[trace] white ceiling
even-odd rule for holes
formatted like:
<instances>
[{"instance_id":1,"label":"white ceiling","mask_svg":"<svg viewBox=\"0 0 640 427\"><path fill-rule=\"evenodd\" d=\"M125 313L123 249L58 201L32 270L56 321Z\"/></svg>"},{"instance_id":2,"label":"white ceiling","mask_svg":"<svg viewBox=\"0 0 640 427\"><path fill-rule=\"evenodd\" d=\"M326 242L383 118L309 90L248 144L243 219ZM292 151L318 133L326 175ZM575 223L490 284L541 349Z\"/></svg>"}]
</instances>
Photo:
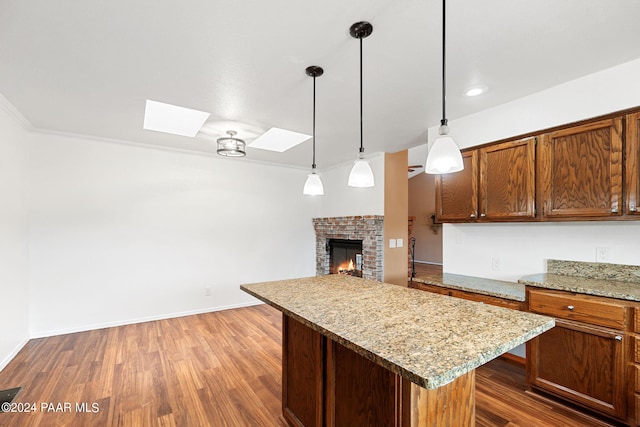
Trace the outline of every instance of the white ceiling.
<instances>
[{"instance_id":1,"label":"white ceiling","mask_svg":"<svg viewBox=\"0 0 640 427\"><path fill-rule=\"evenodd\" d=\"M215 152L215 139L233 128L247 142L273 126L311 135L312 111L312 79L304 73L308 65L321 65L326 73L317 79L317 161L319 170L355 159L359 144L359 42L347 32L352 23L363 20L373 23L373 34L364 40L364 132L366 153L396 151L425 144L427 128L440 124L441 0L288 0L134 0L0 0L0 92L38 129L96 136L195 151ZM448 0L447 5L447 117L453 119L640 57L640 0L492 0L478 1ZM196 139L143 130L142 125L146 98L212 113ZM307 168L311 163L311 141L280 154L249 148L245 158ZM489 92L476 98L466 98L463 91L476 83L489 86Z\"/></svg>"}]
</instances>

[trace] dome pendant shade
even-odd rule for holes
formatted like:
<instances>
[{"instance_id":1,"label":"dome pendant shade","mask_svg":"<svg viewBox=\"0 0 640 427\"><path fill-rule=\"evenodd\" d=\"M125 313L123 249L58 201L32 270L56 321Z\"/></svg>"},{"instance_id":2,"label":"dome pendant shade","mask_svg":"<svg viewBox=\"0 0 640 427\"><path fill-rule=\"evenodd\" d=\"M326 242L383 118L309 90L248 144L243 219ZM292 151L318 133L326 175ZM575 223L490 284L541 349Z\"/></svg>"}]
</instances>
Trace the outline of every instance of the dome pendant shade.
<instances>
[{"instance_id":1,"label":"dome pendant shade","mask_svg":"<svg viewBox=\"0 0 640 427\"><path fill-rule=\"evenodd\" d=\"M318 174L314 171L309 174L306 181L304 185L303 194L306 195L316 196L319 195L324 195L324 191L323 184Z\"/></svg>"},{"instance_id":2,"label":"dome pendant shade","mask_svg":"<svg viewBox=\"0 0 640 427\"><path fill-rule=\"evenodd\" d=\"M246 155L246 143L242 140L234 137L237 133L234 131L227 131L228 137L217 138L217 154L227 157L242 157Z\"/></svg>"},{"instance_id":3,"label":"dome pendant shade","mask_svg":"<svg viewBox=\"0 0 640 427\"><path fill-rule=\"evenodd\" d=\"M461 153L455 141L448 135L444 134L439 136L434 143L428 154L425 169L425 173L432 174L442 174L456 172L463 170L464 167Z\"/></svg>"},{"instance_id":4,"label":"dome pendant shade","mask_svg":"<svg viewBox=\"0 0 640 427\"><path fill-rule=\"evenodd\" d=\"M368 162L362 158L355 161L350 173L348 180L348 186L355 187L372 187L375 185L373 172Z\"/></svg>"}]
</instances>

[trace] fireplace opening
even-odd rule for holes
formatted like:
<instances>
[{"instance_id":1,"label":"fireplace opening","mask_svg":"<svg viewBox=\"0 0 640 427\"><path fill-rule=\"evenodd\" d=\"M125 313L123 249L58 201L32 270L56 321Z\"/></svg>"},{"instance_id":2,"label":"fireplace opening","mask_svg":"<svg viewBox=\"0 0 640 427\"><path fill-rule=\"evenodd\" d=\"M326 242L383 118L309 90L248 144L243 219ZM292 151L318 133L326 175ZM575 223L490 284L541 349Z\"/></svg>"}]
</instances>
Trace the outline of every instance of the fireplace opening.
<instances>
[{"instance_id":1,"label":"fireplace opening","mask_svg":"<svg viewBox=\"0 0 640 427\"><path fill-rule=\"evenodd\" d=\"M353 276L362 277L363 263L363 240L357 240L333 239L328 239L329 253L330 260L329 269L329 274L344 274Z\"/></svg>"}]
</instances>

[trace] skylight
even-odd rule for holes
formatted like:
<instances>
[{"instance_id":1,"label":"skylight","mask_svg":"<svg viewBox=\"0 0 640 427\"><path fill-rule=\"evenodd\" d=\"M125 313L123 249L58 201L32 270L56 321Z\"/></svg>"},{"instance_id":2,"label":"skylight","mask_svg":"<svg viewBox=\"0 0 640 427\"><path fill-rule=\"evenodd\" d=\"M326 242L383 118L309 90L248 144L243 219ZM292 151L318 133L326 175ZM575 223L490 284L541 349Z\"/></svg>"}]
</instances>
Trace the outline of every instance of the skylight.
<instances>
[{"instance_id":1,"label":"skylight","mask_svg":"<svg viewBox=\"0 0 640 427\"><path fill-rule=\"evenodd\" d=\"M145 114L143 128L149 130L162 132L194 138L210 115L209 113L150 100L146 100Z\"/></svg>"},{"instance_id":2,"label":"skylight","mask_svg":"<svg viewBox=\"0 0 640 427\"><path fill-rule=\"evenodd\" d=\"M255 148L279 152L283 152L311 138L311 135L304 134L273 127L249 144L250 148Z\"/></svg>"}]
</instances>

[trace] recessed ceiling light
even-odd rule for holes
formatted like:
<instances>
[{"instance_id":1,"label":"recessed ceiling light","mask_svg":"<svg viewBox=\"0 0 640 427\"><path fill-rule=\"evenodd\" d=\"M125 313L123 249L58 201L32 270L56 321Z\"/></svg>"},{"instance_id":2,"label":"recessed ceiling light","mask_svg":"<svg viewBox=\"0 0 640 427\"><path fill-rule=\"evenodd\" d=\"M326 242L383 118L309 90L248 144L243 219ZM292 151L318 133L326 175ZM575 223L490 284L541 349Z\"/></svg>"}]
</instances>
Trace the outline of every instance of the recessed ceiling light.
<instances>
[{"instance_id":1,"label":"recessed ceiling light","mask_svg":"<svg viewBox=\"0 0 640 427\"><path fill-rule=\"evenodd\" d=\"M273 127L249 144L250 148L257 148L272 151L283 152L311 138L311 135L304 134Z\"/></svg>"},{"instance_id":2,"label":"recessed ceiling light","mask_svg":"<svg viewBox=\"0 0 640 427\"><path fill-rule=\"evenodd\" d=\"M195 137L203 125L210 115L209 113L150 100L146 100L145 114L143 127L144 129L191 137Z\"/></svg>"},{"instance_id":3,"label":"recessed ceiling light","mask_svg":"<svg viewBox=\"0 0 640 427\"><path fill-rule=\"evenodd\" d=\"M488 90L487 86L479 85L481 86L474 86L469 88L465 93L466 96L472 97L477 96L484 93Z\"/></svg>"}]
</instances>

